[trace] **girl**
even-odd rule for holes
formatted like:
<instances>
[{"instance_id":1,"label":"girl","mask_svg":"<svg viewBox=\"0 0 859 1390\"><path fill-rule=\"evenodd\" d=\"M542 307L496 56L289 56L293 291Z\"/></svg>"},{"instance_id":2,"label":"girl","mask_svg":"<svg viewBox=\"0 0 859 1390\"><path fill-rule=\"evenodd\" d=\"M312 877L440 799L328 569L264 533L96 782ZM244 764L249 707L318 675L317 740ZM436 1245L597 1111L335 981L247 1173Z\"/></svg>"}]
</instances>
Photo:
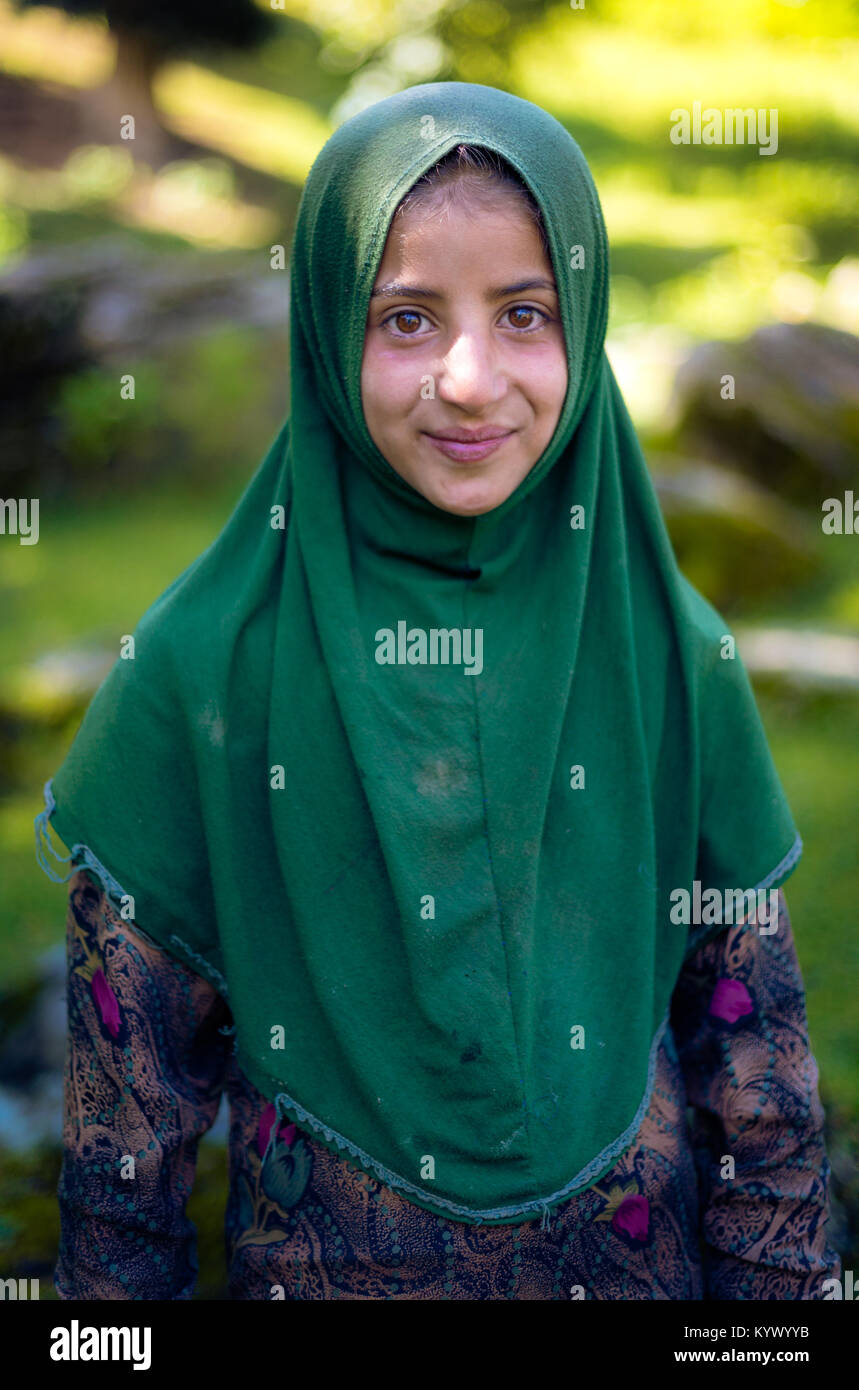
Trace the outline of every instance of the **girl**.
<instances>
[{"instance_id":1,"label":"girl","mask_svg":"<svg viewBox=\"0 0 859 1390\"><path fill-rule=\"evenodd\" d=\"M228 1234L232 1298L815 1299L841 1266L825 1240L828 1170L800 976L781 892L802 850L741 665L721 619L678 571L633 427L605 354L609 254L599 201L581 151L560 123L535 105L483 85L422 84L372 106L339 128L317 157L302 196L291 259L291 413L220 536L140 619L132 659L119 660L98 692L36 820L48 843L48 816L70 848L69 1035L58 1292L62 1298L190 1298L195 1276L194 1234L184 1214L197 1148L226 1088L231 1108ZM735 895L761 891L758 914L734 911Z\"/></svg>"}]
</instances>

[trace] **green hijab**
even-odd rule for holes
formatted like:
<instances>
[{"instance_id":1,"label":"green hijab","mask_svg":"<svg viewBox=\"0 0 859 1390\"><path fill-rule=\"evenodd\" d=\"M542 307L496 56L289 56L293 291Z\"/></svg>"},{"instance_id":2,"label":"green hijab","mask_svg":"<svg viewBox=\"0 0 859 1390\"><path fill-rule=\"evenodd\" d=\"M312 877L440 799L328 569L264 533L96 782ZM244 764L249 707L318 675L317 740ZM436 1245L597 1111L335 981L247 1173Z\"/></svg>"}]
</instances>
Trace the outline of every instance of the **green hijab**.
<instances>
[{"instance_id":1,"label":"green hijab","mask_svg":"<svg viewBox=\"0 0 859 1390\"><path fill-rule=\"evenodd\" d=\"M77 863L88 864L146 935L213 982L231 1003L239 1066L281 1113L421 1207L466 1223L527 1221L600 1179L632 1142L649 1103L655 1060L681 964L720 925L678 925L672 891L778 886L802 852L740 659L724 659L726 624L678 571L638 441L605 352L609 260L605 228L592 177L577 143L551 115L529 102L487 86L448 82L416 86L371 106L339 127L319 154L303 190L291 260L291 412L218 538L139 619L133 659L119 659L95 695L36 822L40 851L50 816ZM360 371L369 298L395 206L420 175L460 141L494 149L518 170L543 212L559 294L570 377L555 435L529 475L499 508L475 519L437 510L394 471L370 439L361 408ZM455 634L482 633L482 670L457 651ZM377 660L382 629L394 633L388 664Z\"/></svg>"}]
</instances>

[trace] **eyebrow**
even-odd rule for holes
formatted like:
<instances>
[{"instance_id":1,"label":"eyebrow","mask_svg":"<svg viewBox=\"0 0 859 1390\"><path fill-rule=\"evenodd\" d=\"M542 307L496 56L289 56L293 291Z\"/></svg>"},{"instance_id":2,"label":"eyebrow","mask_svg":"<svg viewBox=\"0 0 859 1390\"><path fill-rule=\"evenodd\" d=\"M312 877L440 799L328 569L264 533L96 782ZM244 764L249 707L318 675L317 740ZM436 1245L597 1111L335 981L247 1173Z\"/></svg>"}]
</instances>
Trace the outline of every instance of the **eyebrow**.
<instances>
[{"instance_id":1,"label":"eyebrow","mask_svg":"<svg viewBox=\"0 0 859 1390\"><path fill-rule=\"evenodd\" d=\"M395 281L391 281L373 289L369 298L381 297L386 298L404 297L411 298L438 299L443 297L439 292L417 286L406 285ZM544 277L534 277L503 287L493 288L487 291L486 297L490 300L498 300L507 296L534 289L545 289L556 293L556 284Z\"/></svg>"}]
</instances>

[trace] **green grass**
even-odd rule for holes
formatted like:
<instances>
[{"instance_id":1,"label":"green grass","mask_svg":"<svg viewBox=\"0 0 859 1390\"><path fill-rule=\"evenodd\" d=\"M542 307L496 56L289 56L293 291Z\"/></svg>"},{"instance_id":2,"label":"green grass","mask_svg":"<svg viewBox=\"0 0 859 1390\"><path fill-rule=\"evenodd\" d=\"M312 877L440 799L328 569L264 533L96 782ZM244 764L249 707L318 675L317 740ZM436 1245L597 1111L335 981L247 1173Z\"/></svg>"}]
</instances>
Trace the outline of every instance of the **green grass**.
<instances>
[{"instance_id":1,"label":"green grass","mask_svg":"<svg viewBox=\"0 0 859 1390\"><path fill-rule=\"evenodd\" d=\"M141 613L163 590L218 534L243 489L242 477L222 480L216 490L169 483L155 491L80 504L41 505L39 545L3 548L0 552L0 583L7 606L0 641L0 671L31 662L46 651L92 637L105 639L118 646L119 636L132 630ZM248 470L248 478L259 460L254 459Z\"/></svg>"}]
</instances>

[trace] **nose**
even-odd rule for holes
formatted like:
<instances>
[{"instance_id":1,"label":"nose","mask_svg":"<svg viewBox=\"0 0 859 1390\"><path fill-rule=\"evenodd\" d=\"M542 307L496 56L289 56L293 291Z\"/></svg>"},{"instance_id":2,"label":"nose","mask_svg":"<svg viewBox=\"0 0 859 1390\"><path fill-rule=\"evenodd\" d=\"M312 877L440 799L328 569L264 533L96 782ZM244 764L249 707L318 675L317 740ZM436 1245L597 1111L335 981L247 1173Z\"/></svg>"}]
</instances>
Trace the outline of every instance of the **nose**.
<instances>
[{"instance_id":1,"label":"nose","mask_svg":"<svg viewBox=\"0 0 859 1390\"><path fill-rule=\"evenodd\" d=\"M490 333L485 333L478 328L460 332L444 357L436 384L437 398L475 412L483 410L506 395L509 385L496 346L492 341Z\"/></svg>"}]
</instances>

